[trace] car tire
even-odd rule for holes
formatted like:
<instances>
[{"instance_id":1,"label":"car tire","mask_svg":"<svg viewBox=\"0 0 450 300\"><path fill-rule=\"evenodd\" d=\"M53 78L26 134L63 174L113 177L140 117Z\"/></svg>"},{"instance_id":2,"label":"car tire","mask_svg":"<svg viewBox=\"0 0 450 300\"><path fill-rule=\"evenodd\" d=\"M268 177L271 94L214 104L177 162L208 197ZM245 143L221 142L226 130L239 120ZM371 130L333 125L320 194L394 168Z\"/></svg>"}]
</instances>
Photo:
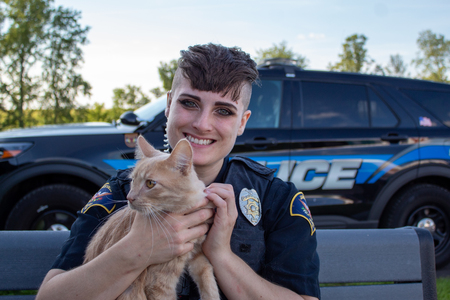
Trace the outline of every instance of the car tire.
<instances>
[{"instance_id":1,"label":"car tire","mask_svg":"<svg viewBox=\"0 0 450 300\"><path fill-rule=\"evenodd\" d=\"M63 184L51 184L36 189L27 194L22 198L18 202L14 207L8 217L6 222L5 229L10 230L70 230L73 222L75 221L77 215L77 211L83 207L91 197L89 193L82 189L71 185Z\"/></svg>"},{"instance_id":2,"label":"car tire","mask_svg":"<svg viewBox=\"0 0 450 300\"><path fill-rule=\"evenodd\" d=\"M422 227L430 230L434 240L435 248L436 265L438 268L447 265L450 261L450 191L439 186L431 184L417 184L404 191L395 198L381 227L393 228L407 226L411 226Z\"/></svg>"}]
</instances>

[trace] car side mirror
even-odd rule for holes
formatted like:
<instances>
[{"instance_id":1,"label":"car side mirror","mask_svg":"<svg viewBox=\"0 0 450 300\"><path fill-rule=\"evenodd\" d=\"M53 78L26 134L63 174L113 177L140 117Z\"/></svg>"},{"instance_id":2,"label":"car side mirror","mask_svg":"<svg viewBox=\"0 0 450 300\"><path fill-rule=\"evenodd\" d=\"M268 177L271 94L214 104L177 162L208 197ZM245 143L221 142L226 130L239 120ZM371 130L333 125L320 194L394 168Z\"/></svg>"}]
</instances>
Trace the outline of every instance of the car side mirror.
<instances>
[{"instance_id":1,"label":"car side mirror","mask_svg":"<svg viewBox=\"0 0 450 300\"><path fill-rule=\"evenodd\" d=\"M132 111L126 111L128 112L124 112L120 117L120 120L122 124L129 125L140 125L141 122L138 120L138 116Z\"/></svg>"}]
</instances>

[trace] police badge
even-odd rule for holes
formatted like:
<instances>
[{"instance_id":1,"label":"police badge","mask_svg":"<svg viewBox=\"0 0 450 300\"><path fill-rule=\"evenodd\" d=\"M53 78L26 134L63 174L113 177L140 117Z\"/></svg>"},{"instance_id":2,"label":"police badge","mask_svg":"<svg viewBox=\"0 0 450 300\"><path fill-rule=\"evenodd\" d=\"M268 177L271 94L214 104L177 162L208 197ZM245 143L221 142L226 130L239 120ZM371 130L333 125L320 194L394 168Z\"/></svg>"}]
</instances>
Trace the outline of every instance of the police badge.
<instances>
[{"instance_id":1,"label":"police badge","mask_svg":"<svg viewBox=\"0 0 450 300\"><path fill-rule=\"evenodd\" d=\"M262 215L261 202L257 193L254 189L250 190L246 188L241 190L239 198L239 204L241 211L245 217L249 220L252 225L256 226L260 220Z\"/></svg>"}]
</instances>

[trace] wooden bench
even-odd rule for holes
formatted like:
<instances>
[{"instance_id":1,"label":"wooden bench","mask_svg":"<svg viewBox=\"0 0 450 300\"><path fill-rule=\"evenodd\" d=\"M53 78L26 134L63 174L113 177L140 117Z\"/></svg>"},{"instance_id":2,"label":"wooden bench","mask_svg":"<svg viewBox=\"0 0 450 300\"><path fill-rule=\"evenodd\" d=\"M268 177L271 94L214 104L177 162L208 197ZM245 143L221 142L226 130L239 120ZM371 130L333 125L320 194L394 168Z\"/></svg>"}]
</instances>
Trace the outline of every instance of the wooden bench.
<instances>
[{"instance_id":1,"label":"wooden bench","mask_svg":"<svg viewBox=\"0 0 450 300\"><path fill-rule=\"evenodd\" d=\"M322 300L334 299L357 300L388 299L411 300L419 299L430 300L437 300L433 241L429 232L423 229L413 228L403 228L399 229L361 229L317 230L318 248L321 264L319 279L322 285L321 290ZM68 236L69 232L33 231L0 231L0 290L36 290L58 254L62 244ZM35 296L0 296L0 299L31 300Z\"/></svg>"}]
</instances>

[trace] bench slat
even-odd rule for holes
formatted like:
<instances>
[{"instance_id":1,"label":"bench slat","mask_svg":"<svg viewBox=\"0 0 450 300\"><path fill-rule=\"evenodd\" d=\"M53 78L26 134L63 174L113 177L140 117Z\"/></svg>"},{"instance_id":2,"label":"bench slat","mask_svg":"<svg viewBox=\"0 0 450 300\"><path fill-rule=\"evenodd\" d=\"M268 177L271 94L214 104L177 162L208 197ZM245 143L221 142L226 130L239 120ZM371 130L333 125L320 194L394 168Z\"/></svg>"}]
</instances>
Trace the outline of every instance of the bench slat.
<instances>
[{"instance_id":1,"label":"bench slat","mask_svg":"<svg viewBox=\"0 0 450 300\"><path fill-rule=\"evenodd\" d=\"M419 283L413 283L409 284L403 284L381 285L357 286L321 287L321 300L333 300L337 299L356 300L377 300L381 299L386 300L423 300L423 296L422 285Z\"/></svg>"},{"instance_id":2,"label":"bench slat","mask_svg":"<svg viewBox=\"0 0 450 300\"><path fill-rule=\"evenodd\" d=\"M34 300L35 298L35 296L33 295L18 295L16 296L0 296L0 300Z\"/></svg>"},{"instance_id":3,"label":"bench slat","mask_svg":"<svg viewBox=\"0 0 450 300\"><path fill-rule=\"evenodd\" d=\"M406 282L421 282L422 278L420 260L421 262L419 240L414 229L407 228L401 229L385 229L369 230L353 229L339 230L339 234L334 230L321 230L317 231L318 248L317 249L321 263L320 269L319 280L322 283L377 282L401 281ZM387 234L389 238L385 239Z\"/></svg>"},{"instance_id":4,"label":"bench slat","mask_svg":"<svg viewBox=\"0 0 450 300\"><path fill-rule=\"evenodd\" d=\"M69 235L69 232L26 231L0 231L0 265L2 269L0 272L0 290L29 290L38 289L41 283L60 251L60 247Z\"/></svg>"}]
</instances>

